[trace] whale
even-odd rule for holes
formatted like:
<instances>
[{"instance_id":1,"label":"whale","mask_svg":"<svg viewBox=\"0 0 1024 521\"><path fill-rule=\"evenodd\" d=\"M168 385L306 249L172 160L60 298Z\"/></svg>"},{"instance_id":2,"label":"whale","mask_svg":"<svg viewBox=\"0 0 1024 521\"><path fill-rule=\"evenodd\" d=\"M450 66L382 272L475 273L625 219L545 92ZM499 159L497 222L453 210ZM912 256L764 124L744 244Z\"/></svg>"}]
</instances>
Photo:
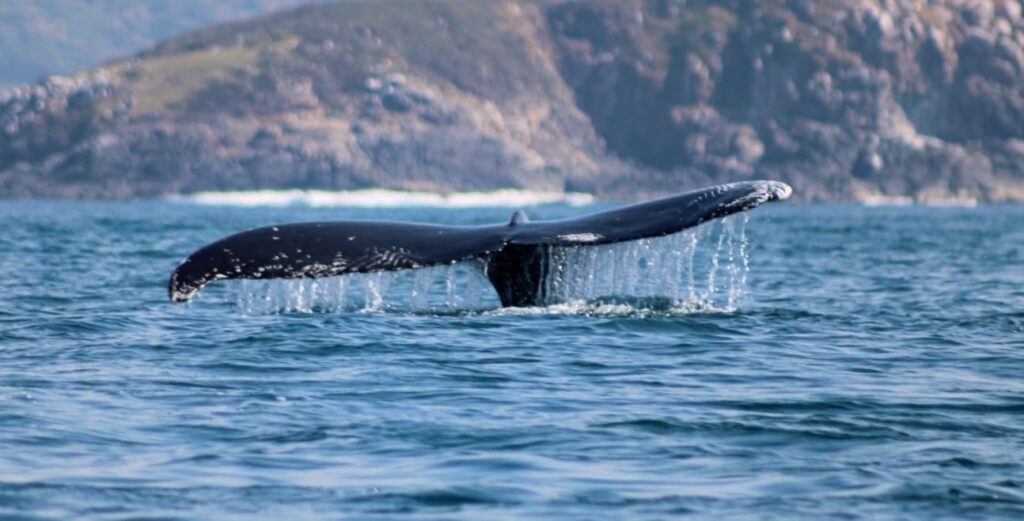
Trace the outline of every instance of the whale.
<instances>
[{"instance_id":1,"label":"whale","mask_svg":"<svg viewBox=\"0 0 1024 521\"><path fill-rule=\"evenodd\" d=\"M247 230L203 246L183 260L171 274L168 285L169 299L176 304L190 301L206 284L225 279L288 279L329 277L349 274L407 270L479 259L504 308L544 305L546 282L551 270L549 253L553 247L588 247L665 236L768 203L789 198L793 188L779 181L758 180L728 183L604 211L560 220L531 221L523 210L516 211L508 222L479 226L454 226L423 223L376 221L339 221L281 224Z\"/></svg>"}]
</instances>

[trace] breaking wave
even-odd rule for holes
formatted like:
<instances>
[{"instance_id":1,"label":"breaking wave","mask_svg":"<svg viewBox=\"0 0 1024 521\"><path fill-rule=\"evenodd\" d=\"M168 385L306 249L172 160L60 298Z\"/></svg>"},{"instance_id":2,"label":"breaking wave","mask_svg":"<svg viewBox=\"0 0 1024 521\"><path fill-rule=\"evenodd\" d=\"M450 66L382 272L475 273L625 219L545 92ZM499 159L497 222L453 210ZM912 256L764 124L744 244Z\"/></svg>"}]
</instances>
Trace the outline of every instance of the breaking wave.
<instances>
[{"instance_id":1,"label":"breaking wave","mask_svg":"<svg viewBox=\"0 0 1024 521\"><path fill-rule=\"evenodd\" d=\"M169 200L202 205L252 207L282 207L293 206L326 207L387 208L398 207L434 207L453 208L533 206L547 204L564 204L579 206L590 204L596 201L592 195L584 193L545 192L507 189L488 192L457 192L445 194L426 192L373 189L347 191L293 190L198 192L193 194L172 196Z\"/></svg>"}]
</instances>

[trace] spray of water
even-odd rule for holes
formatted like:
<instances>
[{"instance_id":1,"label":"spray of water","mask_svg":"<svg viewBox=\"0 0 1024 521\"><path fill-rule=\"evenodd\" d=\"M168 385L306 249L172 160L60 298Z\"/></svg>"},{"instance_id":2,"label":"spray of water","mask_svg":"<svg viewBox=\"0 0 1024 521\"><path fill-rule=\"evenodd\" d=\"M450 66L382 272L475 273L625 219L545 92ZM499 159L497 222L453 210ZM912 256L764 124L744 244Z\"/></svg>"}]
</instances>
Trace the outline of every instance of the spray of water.
<instances>
[{"instance_id":1,"label":"spray of water","mask_svg":"<svg viewBox=\"0 0 1024 521\"><path fill-rule=\"evenodd\" d=\"M733 310L743 296L749 267L745 233L746 215L733 219L729 218L669 236L594 247L574 247L554 248L551 253L552 275L547 279L546 296L549 305L583 302L648 301L653 303L669 301L678 308Z\"/></svg>"},{"instance_id":2,"label":"spray of water","mask_svg":"<svg viewBox=\"0 0 1024 521\"><path fill-rule=\"evenodd\" d=\"M619 313L628 310L648 308L685 312L734 310L744 296L749 265L745 214L719 220L670 236L601 246L553 247L548 251L549 275L545 283L545 310L552 312ZM487 310L499 307L498 299L486 278L484 261L468 261L463 263L404 271L349 275L319 279L236 281L229 288L228 297L246 314L263 314L284 312L374 312L397 311L440 312Z\"/></svg>"},{"instance_id":3,"label":"spray of water","mask_svg":"<svg viewBox=\"0 0 1024 521\"><path fill-rule=\"evenodd\" d=\"M250 280L236 281L229 285L228 299L246 314L265 314L285 312L311 313L320 312L360 312L413 311L436 312L460 309L471 310L498 306L498 298L483 290L491 286L484 275L482 262L464 262L456 264L396 272L383 272L314 279L272 280Z\"/></svg>"}]
</instances>

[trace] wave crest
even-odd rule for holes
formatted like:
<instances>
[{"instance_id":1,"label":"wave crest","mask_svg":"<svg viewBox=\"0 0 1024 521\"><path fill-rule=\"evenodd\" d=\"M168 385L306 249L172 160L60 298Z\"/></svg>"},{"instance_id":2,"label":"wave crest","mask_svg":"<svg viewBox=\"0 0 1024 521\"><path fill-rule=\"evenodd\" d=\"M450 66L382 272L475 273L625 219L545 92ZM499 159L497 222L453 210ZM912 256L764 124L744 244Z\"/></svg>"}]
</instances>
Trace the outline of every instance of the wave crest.
<instances>
[{"instance_id":1,"label":"wave crest","mask_svg":"<svg viewBox=\"0 0 1024 521\"><path fill-rule=\"evenodd\" d=\"M595 199L592 194L569 192L551 192L508 189L486 192L455 192L446 194L427 192L374 189L347 191L301 190L217 191L203 192L169 197L171 201L214 206L269 207L303 206L316 207L358 207L365 208L424 207L459 208L490 207L514 207L550 204L567 204L573 206L581 206L593 203Z\"/></svg>"}]
</instances>

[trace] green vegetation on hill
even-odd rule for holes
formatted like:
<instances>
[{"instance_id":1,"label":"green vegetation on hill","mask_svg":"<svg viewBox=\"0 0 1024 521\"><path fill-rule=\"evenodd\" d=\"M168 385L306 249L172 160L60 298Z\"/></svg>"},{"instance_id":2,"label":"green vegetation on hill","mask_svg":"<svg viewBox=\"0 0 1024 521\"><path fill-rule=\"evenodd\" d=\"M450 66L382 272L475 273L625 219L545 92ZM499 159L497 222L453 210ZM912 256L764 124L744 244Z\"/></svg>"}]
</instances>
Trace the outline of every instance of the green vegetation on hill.
<instances>
[{"instance_id":1,"label":"green vegetation on hill","mask_svg":"<svg viewBox=\"0 0 1024 521\"><path fill-rule=\"evenodd\" d=\"M180 32L223 21L248 17L318 0L113 0L4 0L0 5L0 86L27 83L51 74L67 74L94 66L106 60L130 54Z\"/></svg>"}]
</instances>

